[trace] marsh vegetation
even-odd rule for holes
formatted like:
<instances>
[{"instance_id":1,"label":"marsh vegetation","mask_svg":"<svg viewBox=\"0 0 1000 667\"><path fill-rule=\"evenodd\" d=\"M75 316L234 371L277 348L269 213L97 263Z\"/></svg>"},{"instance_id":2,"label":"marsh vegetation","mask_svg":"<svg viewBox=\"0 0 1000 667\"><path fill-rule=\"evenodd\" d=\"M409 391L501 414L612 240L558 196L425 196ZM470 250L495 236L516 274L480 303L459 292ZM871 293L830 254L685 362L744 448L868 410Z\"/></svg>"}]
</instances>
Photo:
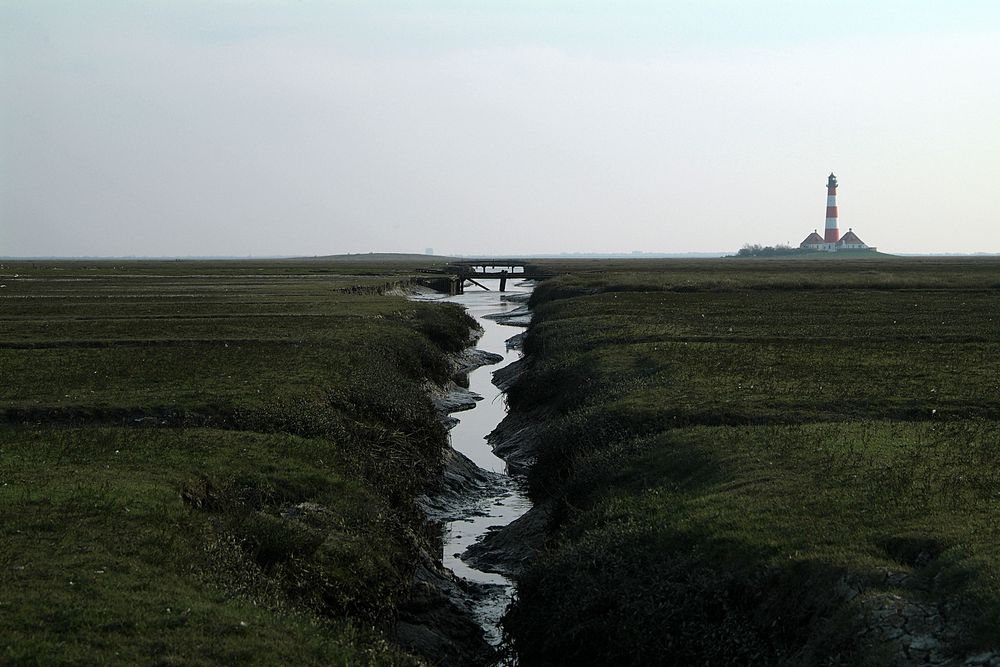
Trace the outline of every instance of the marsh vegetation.
<instances>
[{"instance_id":1,"label":"marsh vegetation","mask_svg":"<svg viewBox=\"0 0 1000 667\"><path fill-rule=\"evenodd\" d=\"M505 618L507 646L525 664L938 664L996 651L1000 612L1000 467L1000 264L993 260L550 261L545 267L561 275L535 288L523 373L507 392L514 415L533 432L528 488L548 519L546 548L519 573L517 601ZM448 354L465 347L472 323L462 309L390 296L411 277L412 265L317 261L4 263L0 271L0 415L0 482L3 660L16 663L305 664L412 664L418 660L393 644L391 634L421 555L440 546L413 502L438 473L445 434L426 396L427 383L449 380Z\"/></svg>"},{"instance_id":2,"label":"marsh vegetation","mask_svg":"<svg viewBox=\"0 0 1000 667\"><path fill-rule=\"evenodd\" d=\"M994 260L910 260L860 261L727 261L562 265L572 272L541 284L533 294L534 320L524 345L532 363L508 394L514 411L536 417L541 428L529 477L534 501L554 507L546 551L519 580L518 601L505 619L509 638L524 664L936 664L997 649L1000 623L1000 410L1000 264Z\"/></svg>"},{"instance_id":3,"label":"marsh vegetation","mask_svg":"<svg viewBox=\"0 0 1000 667\"><path fill-rule=\"evenodd\" d=\"M3 532L0 631L0 661L24 664L410 664L417 660L391 645L390 630L410 584L418 551L434 546L412 501L437 470L446 436L427 398L425 383L449 379L448 353L466 346L472 322L459 307L415 302L384 295L408 280L408 266L339 265L322 262L79 262L7 262L0 269L0 416L0 523Z\"/></svg>"}]
</instances>

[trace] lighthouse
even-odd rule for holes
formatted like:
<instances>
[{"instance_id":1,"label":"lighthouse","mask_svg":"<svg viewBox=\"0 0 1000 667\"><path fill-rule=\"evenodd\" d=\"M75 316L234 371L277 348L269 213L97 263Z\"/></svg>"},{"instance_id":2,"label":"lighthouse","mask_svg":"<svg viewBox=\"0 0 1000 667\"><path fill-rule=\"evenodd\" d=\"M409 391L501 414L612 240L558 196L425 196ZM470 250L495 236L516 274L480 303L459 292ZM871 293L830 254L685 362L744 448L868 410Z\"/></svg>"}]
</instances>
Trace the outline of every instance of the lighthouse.
<instances>
[{"instance_id":1,"label":"lighthouse","mask_svg":"<svg viewBox=\"0 0 1000 667\"><path fill-rule=\"evenodd\" d=\"M827 204L826 213L825 236L820 236L817 229L812 233L798 246L805 250L831 252L846 251L876 251L875 247L866 245L851 229L841 237L838 226L838 209L836 199L836 192L838 184L836 176L832 173L828 176L827 191Z\"/></svg>"},{"instance_id":2,"label":"lighthouse","mask_svg":"<svg viewBox=\"0 0 1000 667\"><path fill-rule=\"evenodd\" d=\"M831 173L828 178L827 189L827 197L826 218L824 243L836 243L840 240L840 235L838 227L838 209L836 201L837 179L835 175Z\"/></svg>"}]
</instances>

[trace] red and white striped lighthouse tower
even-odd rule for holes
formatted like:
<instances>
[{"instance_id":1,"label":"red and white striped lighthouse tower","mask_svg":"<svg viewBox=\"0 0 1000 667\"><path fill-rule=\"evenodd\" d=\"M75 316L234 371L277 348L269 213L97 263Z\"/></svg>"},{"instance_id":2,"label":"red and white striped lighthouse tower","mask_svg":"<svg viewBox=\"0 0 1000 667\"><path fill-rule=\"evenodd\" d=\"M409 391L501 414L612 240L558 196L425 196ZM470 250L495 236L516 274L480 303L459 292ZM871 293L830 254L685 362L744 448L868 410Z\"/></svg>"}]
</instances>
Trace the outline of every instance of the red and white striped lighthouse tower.
<instances>
[{"instance_id":1,"label":"red and white striped lighthouse tower","mask_svg":"<svg viewBox=\"0 0 1000 667\"><path fill-rule=\"evenodd\" d=\"M831 173L828 179L827 189L828 189L826 213L826 218L824 243L836 243L840 238L840 233L838 227L838 209L836 200L837 180L835 175Z\"/></svg>"}]
</instances>

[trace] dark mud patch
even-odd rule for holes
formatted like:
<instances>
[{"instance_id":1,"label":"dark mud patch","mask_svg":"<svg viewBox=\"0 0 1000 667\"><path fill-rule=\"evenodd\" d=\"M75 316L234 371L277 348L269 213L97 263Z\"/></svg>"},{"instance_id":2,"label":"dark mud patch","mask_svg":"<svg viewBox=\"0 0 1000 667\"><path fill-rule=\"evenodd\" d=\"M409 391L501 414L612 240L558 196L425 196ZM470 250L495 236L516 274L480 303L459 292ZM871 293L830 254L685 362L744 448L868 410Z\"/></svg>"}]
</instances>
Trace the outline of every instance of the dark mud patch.
<instances>
[{"instance_id":1,"label":"dark mud patch","mask_svg":"<svg viewBox=\"0 0 1000 667\"><path fill-rule=\"evenodd\" d=\"M509 364L493 373L493 384L506 393L528 369L527 361L523 358Z\"/></svg>"},{"instance_id":2,"label":"dark mud patch","mask_svg":"<svg viewBox=\"0 0 1000 667\"><path fill-rule=\"evenodd\" d=\"M506 416L488 437L487 441L495 454L506 461L509 473L515 476L524 476L536 460L540 444L540 424L544 423L544 415L539 412L528 413L524 412L512 412Z\"/></svg>"},{"instance_id":3,"label":"dark mud patch","mask_svg":"<svg viewBox=\"0 0 1000 667\"><path fill-rule=\"evenodd\" d=\"M521 326L525 327L530 324L532 316L531 310L526 305L509 311L484 315L484 318L493 320L500 324L512 326Z\"/></svg>"},{"instance_id":4,"label":"dark mud patch","mask_svg":"<svg viewBox=\"0 0 1000 667\"><path fill-rule=\"evenodd\" d=\"M483 665L491 663L496 657L495 650L485 641L482 628L473 619L472 601L488 594L486 587L457 578L426 552L421 552L419 562L415 571L408 599L399 608L394 634L397 643L404 649L425 657L435 665L450 666Z\"/></svg>"},{"instance_id":5,"label":"dark mud patch","mask_svg":"<svg viewBox=\"0 0 1000 667\"><path fill-rule=\"evenodd\" d=\"M462 555L462 560L481 571L497 573L515 579L537 558L544 546L552 510L549 504L541 504L535 506L519 518L507 525L494 527L478 542L469 547Z\"/></svg>"},{"instance_id":6,"label":"dark mud patch","mask_svg":"<svg viewBox=\"0 0 1000 667\"><path fill-rule=\"evenodd\" d=\"M466 517L473 507L502 490L504 485L500 475L480 468L469 458L449 447L443 457L443 465L440 475L426 492L418 498L418 505L431 521L440 522L457 520Z\"/></svg>"}]
</instances>

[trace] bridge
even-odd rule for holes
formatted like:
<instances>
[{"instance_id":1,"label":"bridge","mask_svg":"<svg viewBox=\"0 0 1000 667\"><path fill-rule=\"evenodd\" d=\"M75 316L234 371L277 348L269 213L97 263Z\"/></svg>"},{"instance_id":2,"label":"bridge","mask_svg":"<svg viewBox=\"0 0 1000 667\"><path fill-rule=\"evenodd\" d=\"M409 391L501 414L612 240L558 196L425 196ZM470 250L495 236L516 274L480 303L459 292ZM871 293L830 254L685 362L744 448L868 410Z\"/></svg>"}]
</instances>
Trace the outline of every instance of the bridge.
<instances>
[{"instance_id":1,"label":"bridge","mask_svg":"<svg viewBox=\"0 0 1000 667\"><path fill-rule=\"evenodd\" d=\"M450 262L444 269L421 271L421 272L442 276L435 288L443 291L443 280L448 279L448 291L450 295L463 294L467 285L475 286L487 291L491 289L478 281L495 279L499 281L499 291L505 292L507 280L538 280L550 277L555 274L543 270L525 261L506 259L472 259Z\"/></svg>"}]
</instances>

